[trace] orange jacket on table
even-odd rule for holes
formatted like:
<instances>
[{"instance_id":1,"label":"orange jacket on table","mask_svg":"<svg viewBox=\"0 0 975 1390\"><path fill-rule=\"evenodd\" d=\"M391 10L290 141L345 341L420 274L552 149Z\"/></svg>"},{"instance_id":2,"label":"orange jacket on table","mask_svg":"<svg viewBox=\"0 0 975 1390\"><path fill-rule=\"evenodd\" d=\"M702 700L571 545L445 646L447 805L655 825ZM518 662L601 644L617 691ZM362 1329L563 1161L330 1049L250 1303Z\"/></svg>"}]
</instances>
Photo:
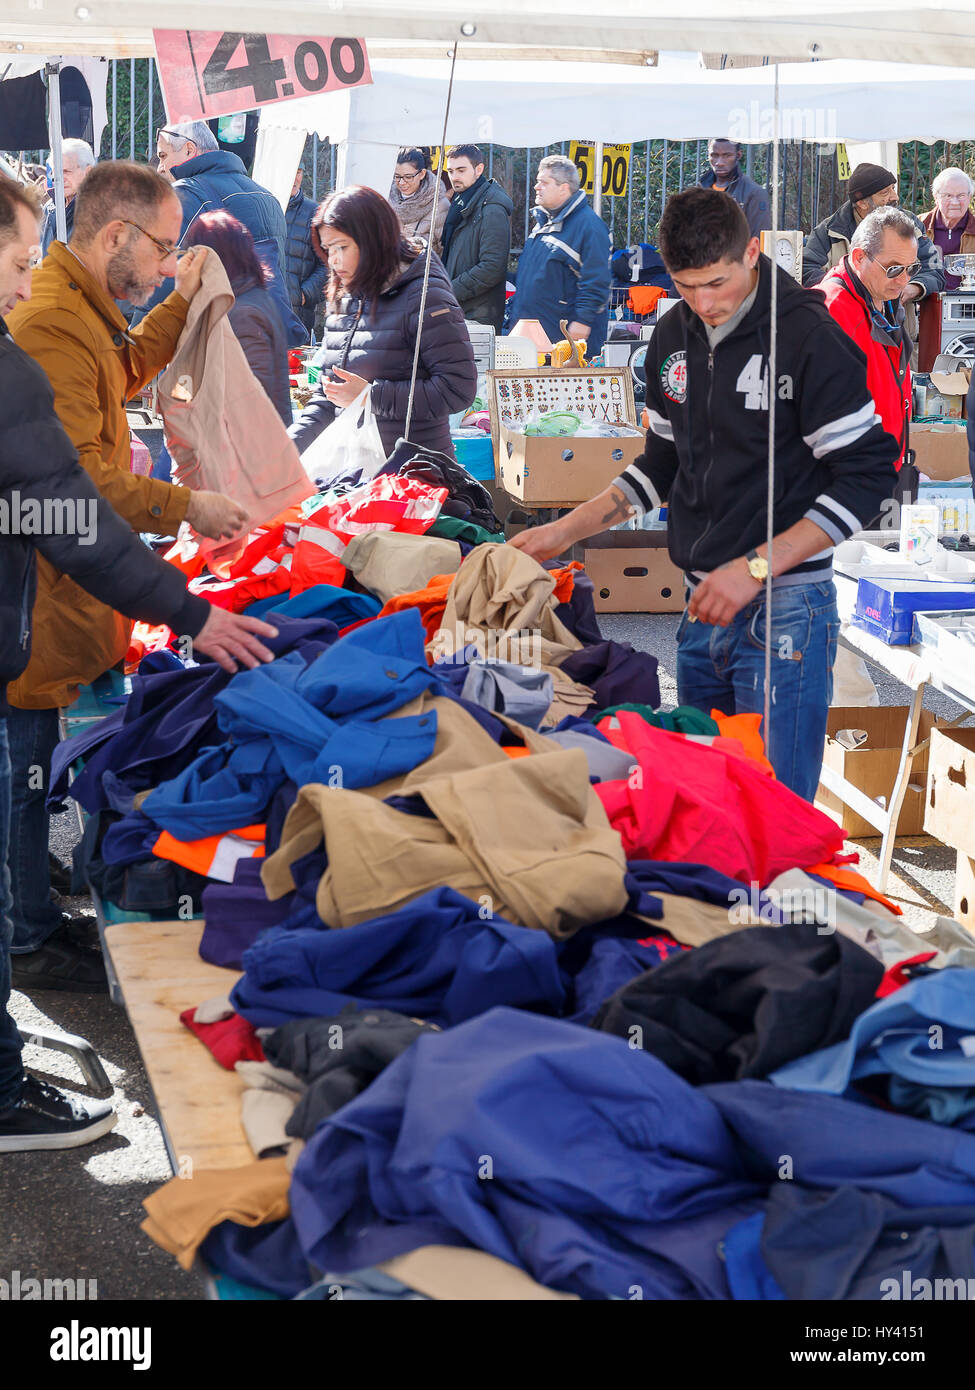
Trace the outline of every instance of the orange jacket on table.
<instances>
[{"instance_id":1,"label":"orange jacket on table","mask_svg":"<svg viewBox=\"0 0 975 1390\"><path fill-rule=\"evenodd\" d=\"M136 531L174 534L185 516L190 496L189 490L130 473L131 439L124 406L170 360L189 308L181 295L173 293L130 333L120 309L69 249L54 241L43 264L33 274L31 300L18 305L5 319L16 341L46 372L54 392L56 411L95 487ZM132 623L101 603L39 556L31 659L23 675L8 688L10 703L21 708L53 708L69 704L77 697L77 686L91 681L126 655Z\"/></svg>"}]
</instances>

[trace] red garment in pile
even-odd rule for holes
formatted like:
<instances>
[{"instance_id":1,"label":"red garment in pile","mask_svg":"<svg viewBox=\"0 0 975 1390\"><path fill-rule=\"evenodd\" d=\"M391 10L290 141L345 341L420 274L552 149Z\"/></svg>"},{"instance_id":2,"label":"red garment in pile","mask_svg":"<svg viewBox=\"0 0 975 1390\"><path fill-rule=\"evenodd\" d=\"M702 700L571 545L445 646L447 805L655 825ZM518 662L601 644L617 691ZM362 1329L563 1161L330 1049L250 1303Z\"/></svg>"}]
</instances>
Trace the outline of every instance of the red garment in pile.
<instances>
[{"instance_id":1,"label":"red garment in pile","mask_svg":"<svg viewBox=\"0 0 975 1390\"><path fill-rule=\"evenodd\" d=\"M843 828L748 760L648 725L637 713L621 710L596 726L620 750L628 753L641 765L642 777L597 784L594 789L623 843L627 858L702 863L745 883L757 882L762 888L782 872L829 858L843 843Z\"/></svg>"},{"instance_id":2,"label":"red garment in pile","mask_svg":"<svg viewBox=\"0 0 975 1390\"><path fill-rule=\"evenodd\" d=\"M889 967L884 974L876 991L876 998L882 998L887 997L911 982L914 977L910 967L925 964L936 956L935 950L916 955Z\"/></svg>"},{"instance_id":3,"label":"red garment in pile","mask_svg":"<svg viewBox=\"0 0 975 1390\"><path fill-rule=\"evenodd\" d=\"M195 1007L186 1010L180 1014L180 1021L202 1041L218 1062L227 1070L233 1070L237 1061L246 1060L265 1061L266 1057L253 1025L236 1013L226 1019L207 1024L195 1023Z\"/></svg>"}]
</instances>

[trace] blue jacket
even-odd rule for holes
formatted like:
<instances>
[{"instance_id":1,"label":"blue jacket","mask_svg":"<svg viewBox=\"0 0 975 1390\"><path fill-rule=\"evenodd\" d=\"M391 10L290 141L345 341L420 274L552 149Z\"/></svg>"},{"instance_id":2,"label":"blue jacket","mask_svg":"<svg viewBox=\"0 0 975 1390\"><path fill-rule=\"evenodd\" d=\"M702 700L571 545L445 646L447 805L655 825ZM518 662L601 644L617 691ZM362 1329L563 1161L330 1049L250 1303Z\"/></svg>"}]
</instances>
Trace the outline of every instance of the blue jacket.
<instances>
[{"instance_id":1,"label":"blue jacket","mask_svg":"<svg viewBox=\"0 0 975 1390\"><path fill-rule=\"evenodd\" d=\"M317 206L313 199L306 197L299 189L289 202L285 213L287 232L285 256L285 275L289 297L294 311L310 332L313 326L316 305L322 300L328 273L327 265L319 259L313 247L311 225Z\"/></svg>"},{"instance_id":2,"label":"blue jacket","mask_svg":"<svg viewBox=\"0 0 975 1390\"><path fill-rule=\"evenodd\" d=\"M580 189L557 214L549 214L537 207L532 211L536 222L518 264L515 296L509 303L506 321L511 327L520 319L538 319L553 344L563 338L560 321L579 322L591 326L588 345L590 357L601 349L607 332L609 291L611 280L609 264L610 244L608 228L589 206L584 192Z\"/></svg>"},{"instance_id":3,"label":"blue jacket","mask_svg":"<svg viewBox=\"0 0 975 1390\"><path fill-rule=\"evenodd\" d=\"M51 244L57 237L55 204L52 202L45 205L41 231L41 239L42 255L46 256ZM74 209L74 197L66 202L65 211L65 241L69 240L73 231Z\"/></svg>"}]
</instances>

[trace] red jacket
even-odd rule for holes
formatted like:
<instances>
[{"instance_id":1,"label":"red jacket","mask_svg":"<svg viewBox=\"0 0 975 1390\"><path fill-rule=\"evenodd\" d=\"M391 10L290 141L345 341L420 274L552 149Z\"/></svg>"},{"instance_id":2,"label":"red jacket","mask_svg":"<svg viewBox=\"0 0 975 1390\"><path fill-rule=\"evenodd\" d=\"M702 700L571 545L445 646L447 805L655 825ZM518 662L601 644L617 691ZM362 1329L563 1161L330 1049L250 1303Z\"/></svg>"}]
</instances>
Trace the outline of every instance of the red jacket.
<instances>
[{"instance_id":1,"label":"red jacket","mask_svg":"<svg viewBox=\"0 0 975 1390\"><path fill-rule=\"evenodd\" d=\"M870 305L858 288L845 256L824 278L818 287L823 293L830 314L863 352L867 360L867 386L873 398L884 429L900 442L900 451L894 466L900 471L908 442L908 425L911 407L910 343L905 330L900 345L890 343L882 329L874 325Z\"/></svg>"}]
</instances>

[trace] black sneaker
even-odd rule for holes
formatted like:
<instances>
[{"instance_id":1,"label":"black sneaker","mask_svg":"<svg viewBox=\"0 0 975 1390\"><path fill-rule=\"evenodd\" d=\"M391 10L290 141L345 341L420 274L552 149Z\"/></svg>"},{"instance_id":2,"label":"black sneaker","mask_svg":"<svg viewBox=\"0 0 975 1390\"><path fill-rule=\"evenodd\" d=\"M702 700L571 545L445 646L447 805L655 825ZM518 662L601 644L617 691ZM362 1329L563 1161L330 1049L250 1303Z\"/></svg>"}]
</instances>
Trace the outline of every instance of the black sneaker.
<instances>
[{"instance_id":1,"label":"black sneaker","mask_svg":"<svg viewBox=\"0 0 975 1390\"><path fill-rule=\"evenodd\" d=\"M87 1105L70 1095L27 1074L20 1100L13 1106L0 1112L0 1153L20 1151L62 1149L85 1145L104 1135L114 1127L117 1117L110 1103L98 1102Z\"/></svg>"},{"instance_id":2,"label":"black sneaker","mask_svg":"<svg viewBox=\"0 0 975 1390\"><path fill-rule=\"evenodd\" d=\"M69 895L71 887L71 869L63 864L53 853L49 852L48 856L49 874L51 887L63 895Z\"/></svg>"},{"instance_id":3,"label":"black sneaker","mask_svg":"<svg viewBox=\"0 0 975 1390\"><path fill-rule=\"evenodd\" d=\"M62 925L36 951L10 955L12 987L27 992L42 989L84 993L107 993L108 985L101 951L79 943L68 928Z\"/></svg>"}]
</instances>

